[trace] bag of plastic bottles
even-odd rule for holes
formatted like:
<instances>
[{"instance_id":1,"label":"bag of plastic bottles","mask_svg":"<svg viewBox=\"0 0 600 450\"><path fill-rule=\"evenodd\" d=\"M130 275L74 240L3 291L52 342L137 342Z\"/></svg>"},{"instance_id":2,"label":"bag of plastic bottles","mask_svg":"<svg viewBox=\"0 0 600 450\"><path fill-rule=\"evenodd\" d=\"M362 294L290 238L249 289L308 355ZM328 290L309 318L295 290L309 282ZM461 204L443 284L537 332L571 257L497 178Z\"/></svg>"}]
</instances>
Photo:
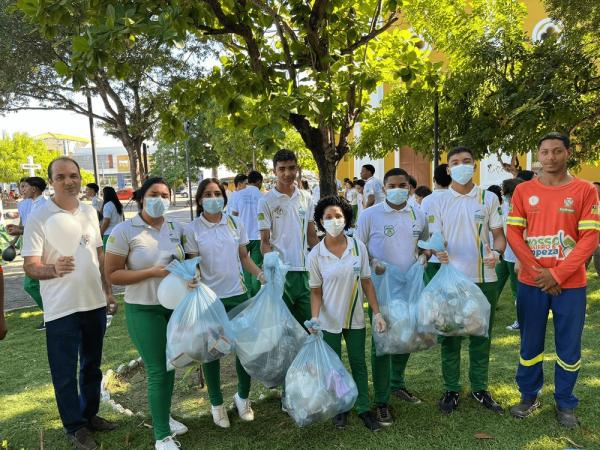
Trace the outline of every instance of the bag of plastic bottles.
<instances>
[{"instance_id":1,"label":"bag of plastic bottles","mask_svg":"<svg viewBox=\"0 0 600 450\"><path fill-rule=\"evenodd\" d=\"M207 363L221 358L234 350L235 335L222 302L209 287L200 282L197 287L190 290L183 300L177 305L167 325L167 344L166 348L167 368L169 370L186 366L194 362ZM183 261L172 261L166 269L187 280L191 280L199 275L198 265L200 258Z\"/></svg>"},{"instance_id":2,"label":"bag of plastic bottles","mask_svg":"<svg viewBox=\"0 0 600 450\"><path fill-rule=\"evenodd\" d=\"M264 255L263 268L267 282L251 300L230 312L231 323L236 337L236 353L243 367L251 377L260 381L269 389L283 384L287 370L299 351L307 336L306 332L289 311L283 299L285 280L288 267L282 263L276 251Z\"/></svg>"},{"instance_id":3,"label":"bag of plastic bottles","mask_svg":"<svg viewBox=\"0 0 600 450\"><path fill-rule=\"evenodd\" d=\"M352 377L338 356L324 340L322 332L318 330L318 333L310 335L302 348L292 363L285 378L285 389L284 405L290 415L298 425L302 427L314 423L326 421L338 414L349 411L353 406L358 396L357 387Z\"/></svg>"},{"instance_id":4,"label":"bag of plastic bottles","mask_svg":"<svg viewBox=\"0 0 600 450\"><path fill-rule=\"evenodd\" d=\"M433 333L421 332L418 328L418 304L419 298L424 288L424 266L419 262L415 262L406 273L401 272L398 267L390 264L384 264L386 269L383 275L376 275L373 270L372 278L375 286L380 311L388 326L385 332L381 333L373 332L373 337L377 356L388 354L404 354L428 349L436 345L437 341L436 337Z\"/></svg>"}]
</instances>

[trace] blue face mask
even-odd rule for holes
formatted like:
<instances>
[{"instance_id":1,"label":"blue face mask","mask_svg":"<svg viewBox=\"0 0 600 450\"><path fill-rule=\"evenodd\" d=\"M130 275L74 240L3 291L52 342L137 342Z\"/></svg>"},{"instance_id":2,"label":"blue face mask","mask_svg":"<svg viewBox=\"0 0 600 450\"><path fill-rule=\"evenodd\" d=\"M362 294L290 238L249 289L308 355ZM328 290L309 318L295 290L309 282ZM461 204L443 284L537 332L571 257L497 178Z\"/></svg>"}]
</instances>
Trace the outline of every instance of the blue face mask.
<instances>
[{"instance_id":1,"label":"blue face mask","mask_svg":"<svg viewBox=\"0 0 600 450\"><path fill-rule=\"evenodd\" d=\"M450 173L452 180L459 184L464 185L468 184L473 177L474 171L474 166L469 164L463 164L455 166L450 168Z\"/></svg>"},{"instance_id":2,"label":"blue face mask","mask_svg":"<svg viewBox=\"0 0 600 450\"><path fill-rule=\"evenodd\" d=\"M158 218L164 215L164 214L169 208L170 202L168 199L164 199L160 197L146 197L144 200L144 209L149 216L153 218Z\"/></svg>"},{"instance_id":3,"label":"blue face mask","mask_svg":"<svg viewBox=\"0 0 600 450\"><path fill-rule=\"evenodd\" d=\"M202 206L204 211L209 214L216 214L223 211L224 203L224 199L221 197L214 197L212 198L206 198L202 199Z\"/></svg>"},{"instance_id":4,"label":"blue face mask","mask_svg":"<svg viewBox=\"0 0 600 450\"><path fill-rule=\"evenodd\" d=\"M400 205L408 200L408 196L409 190L402 188L395 188L391 189L386 189L386 198L388 202L394 205Z\"/></svg>"}]
</instances>

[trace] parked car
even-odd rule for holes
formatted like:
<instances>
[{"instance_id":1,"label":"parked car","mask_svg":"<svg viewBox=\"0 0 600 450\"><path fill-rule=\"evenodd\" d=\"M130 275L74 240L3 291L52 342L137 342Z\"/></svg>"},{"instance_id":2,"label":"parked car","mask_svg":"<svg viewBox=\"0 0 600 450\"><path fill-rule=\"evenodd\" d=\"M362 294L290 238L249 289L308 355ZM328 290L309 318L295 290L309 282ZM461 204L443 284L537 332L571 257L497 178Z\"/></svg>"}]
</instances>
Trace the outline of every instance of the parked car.
<instances>
[{"instance_id":1,"label":"parked car","mask_svg":"<svg viewBox=\"0 0 600 450\"><path fill-rule=\"evenodd\" d=\"M117 191L117 196L119 200L132 200L134 191L132 187L126 187Z\"/></svg>"}]
</instances>

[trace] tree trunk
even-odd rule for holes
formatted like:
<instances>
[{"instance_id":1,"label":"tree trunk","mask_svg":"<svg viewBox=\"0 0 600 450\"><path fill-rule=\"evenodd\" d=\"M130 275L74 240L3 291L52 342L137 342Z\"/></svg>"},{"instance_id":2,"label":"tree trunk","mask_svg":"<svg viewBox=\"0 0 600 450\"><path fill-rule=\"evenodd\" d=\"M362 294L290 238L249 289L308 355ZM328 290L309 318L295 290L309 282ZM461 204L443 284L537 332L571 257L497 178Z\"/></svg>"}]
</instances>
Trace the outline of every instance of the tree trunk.
<instances>
[{"instance_id":1,"label":"tree trunk","mask_svg":"<svg viewBox=\"0 0 600 450\"><path fill-rule=\"evenodd\" d=\"M320 194L321 198L332 195L337 195L338 193L336 179L336 174L337 162L335 159L335 147L324 147L318 151L317 149L313 150L311 149L319 170L319 180Z\"/></svg>"},{"instance_id":2,"label":"tree trunk","mask_svg":"<svg viewBox=\"0 0 600 450\"><path fill-rule=\"evenodd\" d=\"M145 179L147 175L144 170L143 163L141 148L141 143L139 145L132 141L124 143L125 148L127 151L129 158L130 173L132 182L132 186L135 191L140 187L140 183Z\"/></svg>"}]
</instances>

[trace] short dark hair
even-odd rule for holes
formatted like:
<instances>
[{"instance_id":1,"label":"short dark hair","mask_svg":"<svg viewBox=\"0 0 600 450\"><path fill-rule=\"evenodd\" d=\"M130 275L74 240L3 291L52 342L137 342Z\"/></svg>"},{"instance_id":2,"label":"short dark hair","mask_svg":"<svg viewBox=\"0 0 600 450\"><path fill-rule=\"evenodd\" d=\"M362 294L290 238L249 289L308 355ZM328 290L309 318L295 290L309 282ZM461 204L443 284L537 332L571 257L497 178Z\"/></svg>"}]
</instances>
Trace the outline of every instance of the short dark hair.
<instances>
[{"instance_id":1,"label":"short dark hair","mask_svg":"<svg viewBox=\"0 0 600 450\"><path fill-rule=\"evenodd\" d=\"M344 215L345 221L345 225L344 230L348 229L353 220L353 212L352 207L346 199L336 195L332 195L320 199L315 207L314 216L314 221L320 231L325 232L323 225L321 223L326 209L331 206L336 206L340 207Z\"/></svg>"},{"instance_id":2,"label":"short dark hair","mask_svg":"<svg viewBox=\"0 0 600 450\"><path fill-rule=\"evenodd\" d=\"M97 195L100 189L98 184L94 183L89 183L85 186L95 191L95 192Z\"/></svg>"},{"instance_id":3,"label":"short dark hair","mask_svg":"<svg viewBox=\"0 0 600 450\"><path fill-rule=\"evenodd\" d=\"M365 181L360 179L358 179L354 181L354 185L356 186L360 186L364 188L365 184Z\"/></svg>"},{"instance_id":4,"label":"short dark hair","mask_svg":"<svg viewBox=\"0 0 600 450\"><path fill-rule=\"evenodd\" d=\"M452 183L452 179L448 172L448 164L444 163L439 165L434 169L434 173L433 178L435 182L443 188L447 188Z\"/></svg>"},{"instance_id":5,"label":"short dark hair","mask_svg":"<svg viewBox=\"0 0 600 450\"><path fill-rule=\"evenodd\" d=\"M23 177L19 180L19 184L24 182L26 181L28 177Z\"/></svg>"},{"instance_id":6,"label":"short dark hair","mask_svg":"<svg viewBox=\"0 0 600 450\"><path fill-rule=\"evenodd\" d=\"M248 180L248 176L244 174L237 174L234 179L234 185L236 186L241 183L249 181Z\"/></svg>"},{"instance_id":7,"label":"short dark hair","mask_svg":"<svg viewBox=\"0 0 600 450\"><path fill-rule=\"evenodd\" d=\"M410 186L414 189L416 189L417 185L417 181L416 178L411 175L408 175L408 179Z\"/></svg>"},{"instance_id":8,"label":"short dark hair","mask_svg":"<svg viewBox=\"0 0 600 450\"><path fill-rule=\"evenodd\" d=\"M253 170L248 173L248 183L253 184L255 184L263 181L263 177L261 173Z\"/></svg>"},{"instance_id":9,"label":"short dark hair","mask_svg":"<svg viewBox=\"0 0 600 450\"><path fill-rule=\"evenodd\" d=\"M229 184L229 182L227 181L222 181L221 184L225 186L228 186Z\"/></svg>"},{"instance_id":10,"label":"short dark hair","mask_svg":"<svg viewBox=\"0 0 600 450\"><path fill-rule=\"evenodd\" d=\"M375 174L375 167L373 165L369 164L366 164L361 167L364 168L367 170L373 175Z\"/></svg>"},{"instance_id":11,"label":"short dark hair","mask_svg":"<svg viewBox=\"0 0 600 450\"><path fill-rule=\"evenodd\" d=\"M48 166L47 172L48 174L48 179L52 181L52 170L53 164L59 161L71 162L72 163L76 166L79 173L80 173L80 167L76 160L66 156L61 156L52 160ZM100 191L99 190L99 187L98 186L96 192Z\"/></svg>"},{"instance_id":12,"label":"short dark hair","mask_svg":"<svg viewBox=\"0 0 600 450\"><path fill-rule=\"evenodd\" d=\"M35 176L33 177L28 177L23 181L29 185L37 188L41 191L39 192L44 192L47 186L46 182L43 178Z\"/></svg>"},{"instance_id":13,"label":"short dark hair","mask_svg":"<svg viewBox=\"0 0 600 450\"><path fill-rule=\"evenodd\" d=\"M152 185L157 184L161 184L166 185L170 193L171 191L170 187L168 183L165 178L159 177L151 177L146 179L140 188L134 192L133 196L133 200L135 200L137 204L140 211L142 210L143 206L143 199L145 195Z\"/></svg>"},{"instance_id":14,"label":"short dark hair","mask_svg":"<svg viewBox=\"0 0 600 450\"><path fill-rule=\"evenodd\" d=\"M422 198L426 197L432 193L431 189L428 186L422 185L415 189L415 195L420 197Z\"/></svg>"},{"instance_id":15,"label":"short dark hair","mask_svg":"<svg viewBox=\"0 0 600 450\"><path fill-rule=\"evenodd\" d=\"M394 176L405 176L409 182L410 183L409 179L410 175L403 169L399 168L392 168L386 172L384 176L383 182L384 186L388 178Z\"/></svg>"},{"instance_id":16,"label":"short dark hair","mask_svg":"<svg viewBox=\"0 0 600 450\"><path fill-rule=\"evenodd\" d=\"M596 185L600 186L600 181L594 181L593 184Z\"/></svg>"},{"instance_id":17,"label":"short dark hair","mask_svg":"<svg viewBox=\"0 0 600 450\"><path fill-rule=\"evenodd\" d=\"M490 185L487 189L487 191L489 191L497 195L498 198L500 203L502 203L503 199L502 198L502 190L500 186L496 185Z\"/></svg>"},{"instance_id":18,"label":"short dark hair","mask_svg":"<svg viewBox=\"0 0 600 450\"><path fill-rule=\"evenodd\" d=\"M525 181L519 178L512 178L510 179L505 179L502 183L502 193L507 196L512 196L515 189L517 185L524 182Z\"/></svg>"},{"instance_id":19,"label":"short dark hair","mask_svg":"<svg viewBox=\"0 0 600 450\"><path fill-rule=\"evenodd\" d=\"M449 152L447 156L447 160L449 161L451 157L457 154L464 153L469 153L474 160L475 158L472 150L466 147L462 146L459 146L454 148Z\"/></svg>"},{"instance_id":20,"label":"short dark hair","mask_svg":"<svg viewBox=\"0 0 600 450\"><path fill-rule=\"evenodd\" d=\"M557 132L552 132L545 134L538 142L538 147L537 145L538 151L544 141L549 140L558 140L562 141L566 149L569 149L571 144L570 145L570 140L568 136L564 134Z\"/></svg>"},{"instance_id":21,"label":"short dark hair","mask_svg":"<svg viewBox=\"0 0 600 450\"><path fill-rule=\"evenodd\" d=\"M195 196L196 210L196 214L198 218L203 211L201 198L208 185L213 183L218 185L224 200L224 206L228 205L227 204L227 196L225 190L224 184L219 179L215 178L207 178L202 181L199 185Z\"/></svg>"},{"instance_id":22,"label":"short dark hair","mask_svg":"<svg viewBox=\"0 0 600 450\"><path fill-rule=\"evenodd\" d=\"M293 162L298 163L298 161L295 153L290 150L286 149L279 149L281 150L277 151L273 157L273 169L275 170L278 162L291 161L295 161Z\"/></svg>"},{"instance_id":23,"label":"short dark hair","mask_svg":"<svg viewBox=\"0 0 600 450\"><path fill-rule=\"evenodd\" d=\"M533 171L529 170L522 170L517 173L517 178L518 178L524 181L530 181L535 175L535 173Z\"/></svg>"}]
</instances>

